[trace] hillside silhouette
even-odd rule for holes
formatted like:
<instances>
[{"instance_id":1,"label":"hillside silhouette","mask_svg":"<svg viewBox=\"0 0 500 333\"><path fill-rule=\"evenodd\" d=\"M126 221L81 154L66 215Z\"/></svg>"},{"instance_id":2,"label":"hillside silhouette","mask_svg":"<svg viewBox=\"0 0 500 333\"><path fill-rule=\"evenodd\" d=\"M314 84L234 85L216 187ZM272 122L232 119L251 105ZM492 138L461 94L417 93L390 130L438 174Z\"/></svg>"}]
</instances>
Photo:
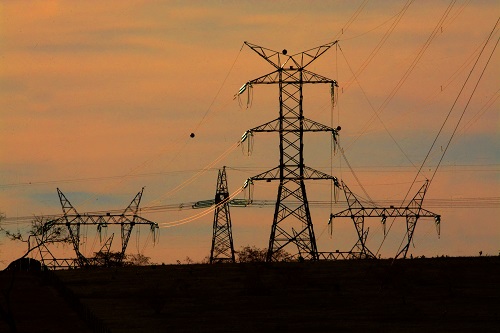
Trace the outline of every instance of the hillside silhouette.
<instances>
[{"instance_id":1,"label":"hillside silhouette","mask_svg":"<svg viewBox=\"0 0 500 333\"><path fill-rule=\"evenodd\" d=\"M144 266L112 268L84 269L39 273L16 272L11 299L14 315L19 332L67 332L70 327L72 332L258 332L278 331L301 332L363 331L376 332L421 332L427 330L435 332L494 332L500 327L500 257L477 257L473 258L424 258L401 260L355 260L285 263L205 264ZM3 293L13 272L2 271L0 278ZM0 332L10 332L7 324L3 320L0 324Z\"/></svg>"}]
</instances>

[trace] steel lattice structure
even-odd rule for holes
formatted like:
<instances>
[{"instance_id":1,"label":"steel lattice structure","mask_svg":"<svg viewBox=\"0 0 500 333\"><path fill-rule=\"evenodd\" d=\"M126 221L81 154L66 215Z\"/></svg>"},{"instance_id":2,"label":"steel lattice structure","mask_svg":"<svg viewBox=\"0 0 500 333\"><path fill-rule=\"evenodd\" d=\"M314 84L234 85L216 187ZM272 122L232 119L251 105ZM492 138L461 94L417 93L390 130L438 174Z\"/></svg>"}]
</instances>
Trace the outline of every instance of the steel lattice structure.
<instances>
[{"instance_id":1,"label":"steel lattice structure","mask_svg":"<svg viewBox=\"0 0 500 333\"><path fill-rule=\"evenodd\" d=\"M277 167L248 179L247 184L260 180L272 181L279 180L279 185L267 256L267 261L273 261L275 254L289 244L295 244L298 250L297 257L308 260L318 260L319 258L306 191L305 180L331 180L338 187L337 178L306 166L304 162L304 132L331 132L335 141L338 134L338 130L316 122L305 117L303 111L303 84L330 84L332 90L338 86L336 81L307 70L306 67L337 43L335 41L315 48L292 55L287 55L287 51L278 52L246 42L244 43L276 69L272 72L247 82L240 90L239 94L257 84L277 84L279 89L279 118L246 131L242 139L257 132L279 132L280 161ZM287 200L295 200L300 202L299 207L292 207L287 204Z\"/></svg>"},{"instance_id":2,"label":"steel lattice structure","mask_svg":"<svg viewBox=\"0 0 500 333\"><path fill-rule=\"evenodd\" d=\"M48 266L53 265L64 265L70 267L81 267L95 265L106 265L106 256L103 258L87 258L80 252L80 232L81 226L96 226L99 233L110 225L119 225L121 229L121 250L119 254L118 262L122 262L125 257L125 253L130 237L132 231L135 225L149 225L153 236L153 240L156 241L156 233L158 229L158 224L137 215L144 188L138 193L124 211L120 214L113 214L109 213L103 214L79 214L63 193L57 188L58 193L64 215L54 220L48 222L48 226L63 225L67 227L76 256L76 259L56 259L50 252L45 245L40 248L40 253L42 257L42 262L48 256ZM104 254L109 253L114 234L106 240L100 251Z\"/></svg>"},{"instance_id":3,"label":"steel lattice structure","mask_svg":"<svg viewBox=\"0 0 500 333\"><path fill-rule=\"evenodd\" d=\"M212 244L210 258L210 263L221 263L226 262L235 263L235 254L233 242L231 220L229 208L230 202L230 198L225 167L218 171L218 178L214 202L216 206L215 206L213 226L213 231Z\"/></svg>"},{"instance_id":4,"label":"steel lattice structure","mask_svg":"<svg viewBox=\"0 0 500 333\"><path fill-rule=\"evenodd\" d=\"M401 257L405 258L409 249L417 222L420 217L429 217L434 218L438 234L440 234L440 216L421 207L428 187L429 182L426 180L425 182L410 202L406 206L374 207L365 207L350 189L342 181L342 187L344 191L349 208L335 214L331 214L329 223L331 223L333 218L344 217L349 217L352 219L358 235L358 241L351 250L351 257L362 258L375 258L375 255L370 251L366 245L366 241L369 230L364 228L364 221L366 217L379 217L384 227L384 235L386 232L385 226L387 217L406 217L406 225L405 244L397 254L395 258Z\"/></svg>"},{"instance_id":5,"label":"steel lattice structure","mask_svg":"<svg viewBox=\"0 0 500 333\"><path fill-rule=\"evenodd\" d=\"M36 248L38 249L39 254L42 264L46 267L53 270L60 269L67 269L76 268L80 266L78 259L74 258L56 258L47 246L48 245L39 240L39 238L35 237ZM100 257L86 258L88 265L93 266L109 266L109 255L114 234L112 234L106 241L99 251L101 255ZM50 222L46 225L49 227L51 226Z\"/></svg>"}]
</instances>

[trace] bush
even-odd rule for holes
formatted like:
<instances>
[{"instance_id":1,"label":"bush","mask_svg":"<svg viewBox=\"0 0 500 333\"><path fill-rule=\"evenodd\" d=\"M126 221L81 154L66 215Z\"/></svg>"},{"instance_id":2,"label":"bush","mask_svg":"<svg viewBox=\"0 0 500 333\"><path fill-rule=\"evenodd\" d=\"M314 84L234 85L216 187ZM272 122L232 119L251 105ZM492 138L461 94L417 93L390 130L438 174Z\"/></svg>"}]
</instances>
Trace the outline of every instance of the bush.
<instances>
[{"instance_id":1,"label":"bush","mask_svg":"<svg viewBox=\"0 0 500 333\"><path fill-rule=\"evenodd\" d=\"M248 246L250 245L242 247L239 251L236 251L237 262L241 263L260 262L266 262L267 254L268 250L267 248L261 249L254 246ZM274 255L274 260L272 261L277 261L281 262L285 261L288 262L293 260L292 255L287 252L283 250L278 250Z\"/></svg>"}]
</instances>

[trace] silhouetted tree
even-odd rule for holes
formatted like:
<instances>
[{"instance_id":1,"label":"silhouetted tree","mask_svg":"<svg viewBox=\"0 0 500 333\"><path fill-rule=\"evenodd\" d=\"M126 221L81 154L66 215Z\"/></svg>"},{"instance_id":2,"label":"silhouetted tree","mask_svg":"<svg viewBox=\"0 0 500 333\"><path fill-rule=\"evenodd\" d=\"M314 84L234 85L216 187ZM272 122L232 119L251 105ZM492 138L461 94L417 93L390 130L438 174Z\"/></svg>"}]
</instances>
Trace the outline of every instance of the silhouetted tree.
<instances>
[{"instance_id":1,"label":"silhouetted tree","mask_svg":"<svg viewBox=\"0 0 500 333\"><path fill-rule=\"evenodd\" d=\"M26 258L29 254L43 245L54 244L60 244L58 243L66 244L71 242L68 230L66 227L59 225L54 225L52 221L40 216L35 216L31 223L31 227L25 236L20 231L12 232L4 228L0 224L0 231L6 235L8 239L15 241L20 241L26 243L28 248L26 252L19 258Z\"/></svg>"},{"instance_id":2,"label":"silhouetted tree","mask_svg":"<svg viewBox=\"0 0 500 333\"><path fill-rule=\"evenodd\" d=\"M266 261L267 249L261 249L254 246L244 246L238 251L236 251L237 258L237 262L241 263L256 262L264 262Z\"/></svg>"},{"instance_id":3,"label":"silhouetted tree","mask_svg":"<svg viewBox=\"0 0 500 333\"><path fill-rule=\"evenodd\" d=\"M237 262L241 263L258 262L266 262L267 252L268 252L267 248L262 249L252 246L247 245L243 247L237 252L236 250ZM287 251L281 250L274 254L275 261L288 261L286 262L293 261L292 257Z\"/></svg>"},{"instance_id":4,"label":"silhouetted tree","mask_svg":"<svg viewBox=\"0 0 500 333\"><path fill-rule=\"evenodd\" d=\"M91 259L95 260L93 264L97 266L112 267L120 266L124 265L122 258L121 252L116 251L112 251L106 252L100 251L94 253L94 258Z\"/></svg>"},{"instance_id":5,"label":"silhouetted tree","mask_svg":"<svg viewBox=\"0 0 500 333\"><path fill-rule=\"evenodd\" d=\"M113 267L120 266L143 266L152 265L150 260L151 258L139 253L126 255L123 259L120 251L112 251L106 252L100 251L95 253L94 254L94 258L92 258L97 266Z\"/></svg>"},{"instance_id":6,"label":"silhouetted tree","mask_svg":"<svg viewBox=\"0 0 500 333\"><path fill-rule=\"evenodd\" d=\"M143 266L152 265L151 261L150 260L151 258L139 253L135 254L131 254L127 255L126 259L126 263L127 265L138 266Z\"/></svg>"}]
</instances>

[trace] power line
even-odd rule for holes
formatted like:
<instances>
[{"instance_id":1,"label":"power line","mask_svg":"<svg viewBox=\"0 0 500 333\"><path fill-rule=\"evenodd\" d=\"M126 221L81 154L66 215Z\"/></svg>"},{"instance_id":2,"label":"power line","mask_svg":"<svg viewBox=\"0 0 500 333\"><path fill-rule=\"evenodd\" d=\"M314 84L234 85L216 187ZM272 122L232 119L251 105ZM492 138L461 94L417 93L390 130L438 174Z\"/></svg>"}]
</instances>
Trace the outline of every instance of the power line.
<instances>
[{"instance_id":1,"label":"power line","mask_svg":"<svg viewBox=\"0 0 500 333\"><path fill-rule=\"evenodd\" d=\"M341 31L339 31L334 39L334 40L338 39L340 35L347 31L347 30L350 26L357 18L364 8L368 2L368 0L364 0L349 19L346 23L342 28Z\"/></svg>"},{"instance_id":2,"label":"power line","mask_svg":"<svg viewBox=\"0 0 500 333\"><path fill-rule=\"evenodd\" d=\"M220 93L226 82L236 63L238 59L245 44L243 43L236 57L231 66L222 83L213 99L211 103L204 114L202 118L196 126L194 130L196 133L196 131L201 125L205 119L208 114L212 111L212 107L214 104Z\"/></svg>"},{"instance_id":3,"label":"power line","mask_svg":"<svg viewBox=\"0 0 500 333\"><path fill-rule=\"evenodd\" d=\"M432 182L441 163L458 128L463 117L476 90L490 61L492 56L494 53L499 42L500 38L498 38L496 43L476 83L462 112L442 154L437 166L434 171L430 180L429 181L429 187ZM405 201L409 193L418 176L420 171L423 167L434 145L438 138L450 115L452 111L463 91L482 54L495 30L500 20L500 17L496 23L483 47L475 62L473 67L470 72L449 112L444 121L433 143L413 181L405 197ZM404 237L400 245L400 248L404 241ZM390 226L391 228L394 221L394 219Z\"/></svg>"},{"instance_id":4,"label":"power line","mask_svg":"<svg viewBox=\"0 0 500 333\"><path fill-rule=\"evenodd\" d=\"M444 198L426 199L426 206L433 208L467 209L471 208L478 209L496 209L500 208L500 197L495 197L484 196L480 197ZM151 214L177 211L181 211L197 209L195 205L201 201L192 201L190 202L176 203L152 206L144 206L139 210L140 214ZM35 218L35 214L29 216L7 217L2 220L1 225L8 225L25 224L30 223ZM233 207L238 208L248 208L267 207L272 208L275 204L275 200L262 200L254 199L247 205L238 204ZM309 200L309 205L314 207L323 208L329 208L331 203L329 200ZM114 214L121 213L122 210L115 209L113 210L85 212L80 214L96 215L109 213ZM384 200L375 200L375 204L387 206L394 203L395 200L382 199ZM334 209L342 209L346 207L346 202L339 202L333 204ZM55 215L44 215L43 217L47 219L57 219L63 215L57 214ZM231 194L232 199L241 192L239 190ZM287 201L291 206L300 204L299 202ZM207 212L204 211L199 214L205 215L210 213L214 210L212 208ZM194 217L198 217L197 213Z\"/></svg>"},{"instance_id":5,"label":"power line","mask_svg":"<svg viewBox=\"0 0 500 333\"><path fill-rule=\"evenodd\" d=\"M136 174L132 175L115 175L96 177L77 178L52 180L29 181L13 183L0 184L0 188L4 189L22 187L27 187L49 185L55 185L67 183L90 182L96 182L103 181L126 178L155 177L175 174L192 173L197 173L203 171L217 171L218 167L210 167L201 169L177 170ZM440 172L496 172L500 171L500 164L490 163L492 164L445 164L440 166ZM356 173L379 172L386 172L390 173L399 172L412 172L413 166L402 165L398 166L384 165L358 165L356 168ZM237 166L227 166L226 169L249 174L269 169L269 167L257 167ZM488 108L499 98L498 91L479 112L483 112ZM467 129L472 125L471 122L464 125L463 131ZM318 169L329 169L331 166L319 166ZM434 168L437 166L429 165L428 168Z\"/></svg>"},{"instance_id":6,"label":"power line","mask_svg":"<svg viewBox=\"0 0 500 333\"><path fill-rule=\"evenodd\" d=\"M343 87L344 89L348 89L355 80L359 85L358 78L361 74L364 71L387 40L395 29L403 17L410 6L413 2L413 0L408 0L405 4L402 10L397 14L395 19L389 28L384 34L381 39L375 47L361 65L355 73L351 68L352 78L348 80Z\"/></svg>"},{"instance_id":7,"label":"power line","mask_svg":"<svg viewBox=\"0 0 500 333\"><path fill-rule=\"evenodd\" d=\"M454 129L439 161L437 166L435 169L430 181L432 181L444 157L459 126L462 119L479 84L488 65L495 51L499 41L500 41L500 38L498 38L496 43L482 71L480 76L477 81L464 109ZM498 25L498 21L497 19L497 23Z\"/></svg>"},{"instance_id":8,"label":"power line","mask_svg":"<svg viewBox=\"0 0 500 333\"><path fill-rule=\"evenodd\" d=\"M407 10L409 5L408 4L405 4L401 10L385 21L375 27L364 32L358 35L352 37L344 38L340 39L340 41L345 41L355 39L365 35L383 26L398 16L402 14L401 13Z\"/></svg>"},{"instance_id":9,"label":"power line","mask_svg":"<svg viewBox=\"0 0 500 333\"><path fill-rule=\"evenodd\" d=\"M176 170L172 171L156 172L136 174L114 175L110 176L92 177L81 178L63 179L57 180L35 181L24 182L14 183L0 184L0 188L10 188L26 186L31 186L46 185L67 183L82 182L91 182L112 180L129 178L150 177L168 175L182 173L197 172L202 169L192 169L190 170ZM216 168L212 168L213 170L217 170Z\"/></svg>"},{"instance_id":10,"label":"power line","mask_svg":"<svg viewBox=\"0 0 500 333\"><path fill-rule=\"evenodd\" d=\"M413 71L427 49L431 43L434 39L440 27L446 19L448 15L453 7L455 0L452 0L448 6L433 30L426 41L421 47L417 54L410 65L405 72L398 82L388 95L375 113L362 127L360 133L356 137L353 142L350 143L350 147L363 135L372 124L376 117L379 117L384 110L403 85Z\"/></svg>"},{"instance_id":11,"label":"power line","mask_svg":"<svg viewBox=\"0 0 500 333\"><path fill-rule=\"evenodd\" d=\"M483 46L475 62L464 83L442 124L430 148L419 169L413 181L413 184L419 175L436 143L456 104L473 72L483 52L498 24L499 19L496 23L494 27L486 41ZM432 179L433 179L436 172L441 163L446 151L444 151L440 160L438 164L435 169ZM446 147L447 149L456 130L456 127ZM464 113L467 107L465 107L462 115L462 117ZM475 87L471 96L475 93ZM411 190L411 186L407 194L408 195ZM457 124L457 128L460 122L460 120ZM479 83L480 77L477 83ZM492 54L495 50L494 48ZM489 59L488 62L486 65L489 63Z\"/></svg>"}]
</instances>

